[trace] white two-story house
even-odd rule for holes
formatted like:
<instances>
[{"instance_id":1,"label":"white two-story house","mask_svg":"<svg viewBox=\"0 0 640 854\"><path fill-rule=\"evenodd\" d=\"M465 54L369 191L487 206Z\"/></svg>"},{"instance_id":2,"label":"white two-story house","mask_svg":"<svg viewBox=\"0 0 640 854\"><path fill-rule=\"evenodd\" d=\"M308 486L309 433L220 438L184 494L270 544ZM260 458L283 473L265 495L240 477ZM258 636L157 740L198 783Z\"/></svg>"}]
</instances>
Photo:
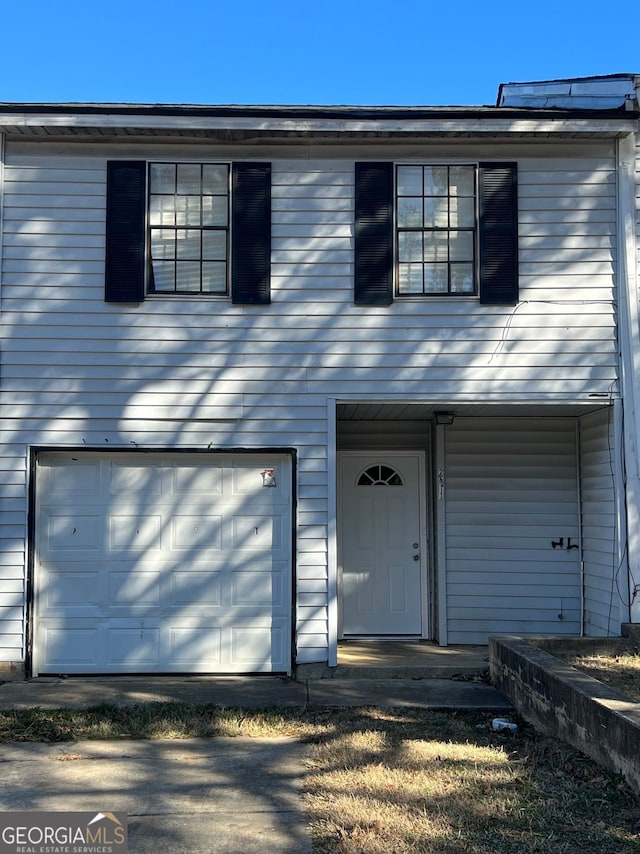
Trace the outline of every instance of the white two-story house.
<instances>
[{"instance_id":1,"label":"white two-story house","mask_svg":"<svg viewBox=\"0 0 640 854\"><path fill-rule=\"evenodd\" d=\"M546 103L547 90L503 85L497 107L232 107L64 104L0 104L1 309L0 586L0 659L5 673L292 673L300 663L336 664L338 641L359 638L423 640L443 645L485 643L489 634L615 635L637 614L634 585L640 585L639 534L637 228L634 169L639 112L634 76L581 81L588 98Z\"/></svg>"}]
</instances>

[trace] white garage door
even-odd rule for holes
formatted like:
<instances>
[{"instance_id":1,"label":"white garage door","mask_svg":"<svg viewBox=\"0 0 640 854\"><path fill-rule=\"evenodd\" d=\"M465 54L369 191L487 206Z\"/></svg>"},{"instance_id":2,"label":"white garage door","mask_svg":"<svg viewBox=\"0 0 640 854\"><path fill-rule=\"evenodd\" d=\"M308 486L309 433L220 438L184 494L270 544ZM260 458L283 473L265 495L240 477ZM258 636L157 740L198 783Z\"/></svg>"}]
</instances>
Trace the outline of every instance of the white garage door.
<instances>
[{"instance_id":1,"label":"white garage door","mask_svg":"<svg viewBox=\"0 0 640 854\"><path fill-rule=\"evenodd\" d=\"M34 673L212 672L217 673L282 672L291 670L291 458L272 454L211 455L51 452L39 456L36 486Z\"/></svg>"}]
</instances>

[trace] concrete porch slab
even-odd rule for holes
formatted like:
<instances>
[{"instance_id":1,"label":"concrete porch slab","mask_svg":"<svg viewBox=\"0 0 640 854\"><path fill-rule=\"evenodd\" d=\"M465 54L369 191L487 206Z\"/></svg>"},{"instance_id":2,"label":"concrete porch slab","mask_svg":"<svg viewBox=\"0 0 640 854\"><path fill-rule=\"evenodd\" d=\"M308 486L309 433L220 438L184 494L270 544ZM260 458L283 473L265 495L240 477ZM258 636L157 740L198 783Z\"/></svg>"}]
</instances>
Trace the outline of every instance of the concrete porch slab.
<instances>
[{"instance_id":1,"label":"concrete porch slab","mask_svg":"<svg viewBox=\"0 0 640 854\"><path fill-rule=\"evenodd\" d=\"M431 677L449 679L455 676L481 676L489 671L489 646L453 646L441 647L431 642L379 640L357 640L341 641L338 646L338 666L330 669L326 664L297 665L296 674L297 679L325 679L329 678L352 679L427 678Z\"/></svg>"}]
</instances>

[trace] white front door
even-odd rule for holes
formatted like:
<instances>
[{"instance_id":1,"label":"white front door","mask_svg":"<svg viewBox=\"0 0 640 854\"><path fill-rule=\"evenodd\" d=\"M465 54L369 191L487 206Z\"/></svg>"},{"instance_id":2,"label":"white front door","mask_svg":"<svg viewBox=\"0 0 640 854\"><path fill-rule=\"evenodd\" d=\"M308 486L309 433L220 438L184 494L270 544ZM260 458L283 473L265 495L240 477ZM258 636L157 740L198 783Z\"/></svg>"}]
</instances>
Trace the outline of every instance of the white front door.
<instances>
[{"instance_id":1,"label":"white front door","mask_svg":"<svg viewBox=\"0 0 640 854\"><path fill-rule=\"evenodd\" d=\"M426 560L424 491L423 487L424 457L420 452L352 453L341 454L339 528L341 575L342 631L343 636L426 636Z\"/></svg>"}]
</instances>

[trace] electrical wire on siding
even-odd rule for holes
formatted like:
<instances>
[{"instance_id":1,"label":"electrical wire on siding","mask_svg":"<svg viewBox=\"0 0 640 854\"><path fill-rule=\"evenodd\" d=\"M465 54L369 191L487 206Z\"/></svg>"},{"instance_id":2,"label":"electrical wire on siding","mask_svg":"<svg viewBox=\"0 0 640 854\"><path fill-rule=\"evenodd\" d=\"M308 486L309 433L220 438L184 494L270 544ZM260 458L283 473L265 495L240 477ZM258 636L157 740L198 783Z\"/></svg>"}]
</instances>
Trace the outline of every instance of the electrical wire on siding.
<instances>
[{"instance_id":1,"label":"electrical wire on siding","mask_svg":"<svg viewBox=\"0 0 640 854\"><path fill-rule=\"evenodd\" d=\"M628 537L624 537L622 553L617 557L620 539L620 533L617 523L612 544L612 577L607 626L607 636L611 635L611 624L613 608L614 590L617 591L620 601L626 609L631 607L638 584L633 576L632 566L627 567ZM619 496L618 483L615 472L615 450L611 440L613 412L613 398L611 398L607 423L607 443L610 469L614 499L614 506L618 506ZM627 474L625 456L622 455L621 463L623 488L622 493L622 504L624 511L624 519L628 518L627 503ZM620 586L619 576L624 567L626 571L628 582L628 589L625 595ZM624 407L620 406L620 436L619 441L622 445L624 434L624 422L625 416Z\"/></svg>"},{"instance_id":2,"label":"electrical wire on siding","mask_svg":"<svg viewBox=\"0 0 640 854\"><path fill-rule=\"evenodd\" d=\"M576 470L577 506L579 509L578 532L580 571L580 636L583 637L585 633L585 608L586 604L585 585L585 569L583 553L583 535L582 512L582 479L581 446L580 421L576 418L575 427L576 455Z\"/></svg>"},{"instance_id":3,"label":"electrical wire on siding","mask_svg":"<svg viewBox=\"0 0 640 854\"><path fill-rule=\"evenodd\" d=\"M605 305L615 309L617 308L617 301L613 299L609 300L535 300L527 299L519 301L510 314L503 328L500 340L493 351L487 364L491 364L496 357L500 355L509 339L509 333L516 314L522 308L528 305L549 305L568 306Z\"/></svg>"}]
</instances>

